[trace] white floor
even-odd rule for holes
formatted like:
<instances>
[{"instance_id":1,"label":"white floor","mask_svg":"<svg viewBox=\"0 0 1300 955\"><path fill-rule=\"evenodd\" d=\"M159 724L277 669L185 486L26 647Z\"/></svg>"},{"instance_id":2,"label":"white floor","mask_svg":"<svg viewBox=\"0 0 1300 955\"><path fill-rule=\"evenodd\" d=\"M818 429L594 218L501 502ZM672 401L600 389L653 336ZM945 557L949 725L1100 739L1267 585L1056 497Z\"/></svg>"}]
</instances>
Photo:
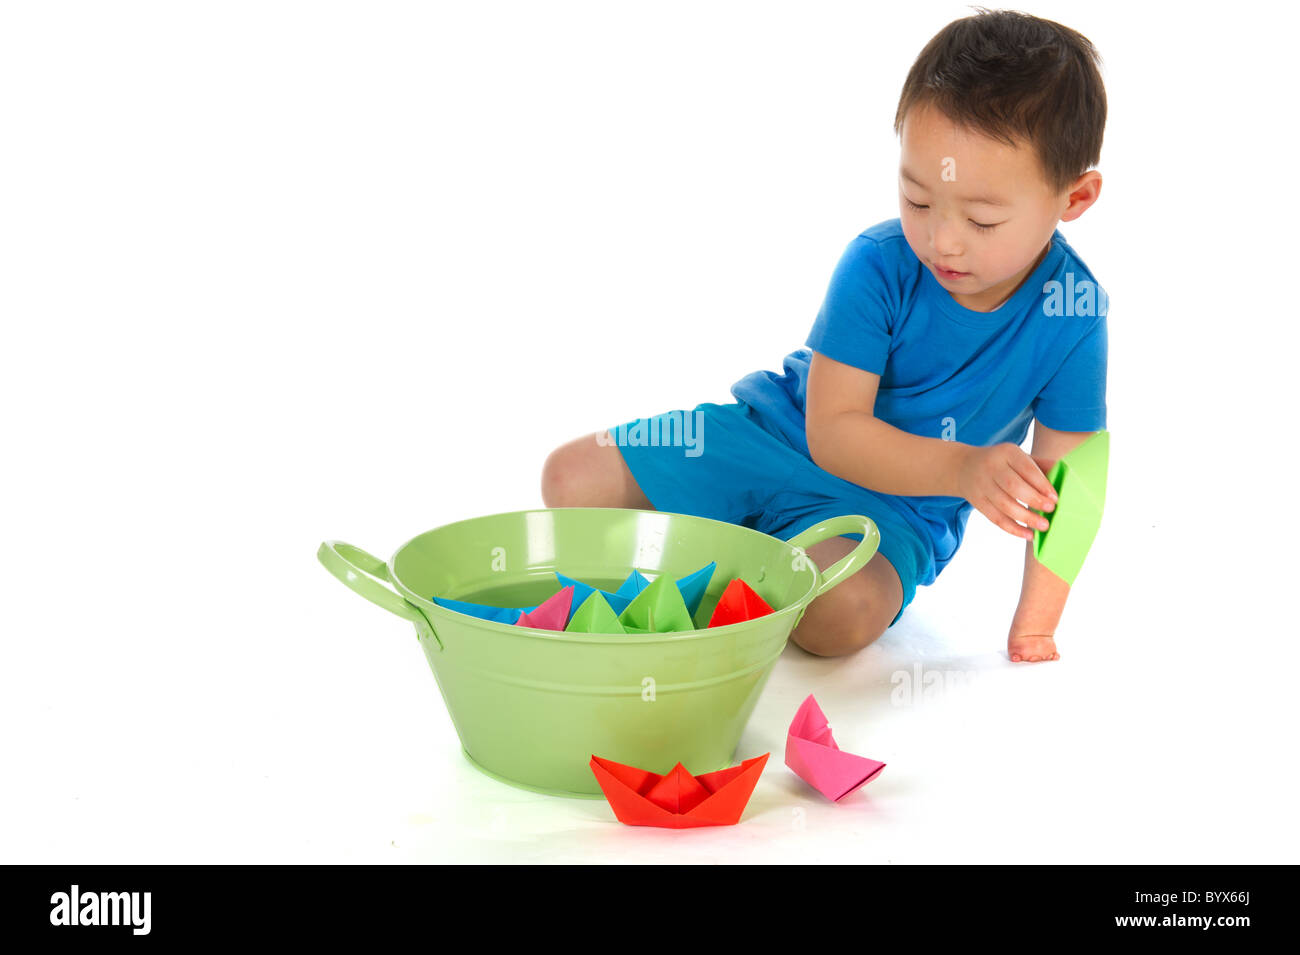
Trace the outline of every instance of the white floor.
<instances>
[{"instance_id":1,"label":"white floor","mask_svg":"<svg viewBox=\"0 0 1300 955\"><path fill-rule=\"evenodd\" d=\"M282 603L270 629L228 634L226 648L201 622L176 628L170 656L145 668L128 646L96 648L71 626L65 646L48 643L38 653L57 682L34 675L24 733L6 735L10 772L1 856L14 862L427 861L601 861L614 863L784 861L932 862L937 861L1208 862L1289 861L1295 858L1292 667L1259 654L1262 621L1218 619L1202 591L1178 589L1177 575L1154 564L1140 588L1131 579L1140 552L1099 539L1060 634L1061 662L1012 666L1003 654L998 622L1012 607L1018 544L976 522L961 557L878 644L849 660L823 660L787 648L742 739L739 756L774 754L738 827L676 832L622 826L604 802L550 798L511 788L480 775L465 760L409 626L356 598L311 561L308 548L285 580L318 589L311 604ZM882 776L841 804L829 804L783 766L784 733L806 693L815 692L844 748L888 762ZM1119 524L1126 509L1121 491L1109 512Z\"/></svg>"}]
</instances>

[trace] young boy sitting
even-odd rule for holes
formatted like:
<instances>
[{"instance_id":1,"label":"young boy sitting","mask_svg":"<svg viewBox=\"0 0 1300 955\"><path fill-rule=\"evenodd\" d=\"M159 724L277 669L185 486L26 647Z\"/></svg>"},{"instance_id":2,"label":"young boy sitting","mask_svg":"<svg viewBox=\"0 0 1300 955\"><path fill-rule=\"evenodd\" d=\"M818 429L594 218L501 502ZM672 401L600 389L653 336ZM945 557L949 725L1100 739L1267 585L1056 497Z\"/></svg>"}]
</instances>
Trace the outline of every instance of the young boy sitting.
<instances>
[{"instance_id":1,"label":"young boy sitting","mask_svg":"<svg viewBox=\"0 0 1300 955\"><path fill-rule=\"evenodd\" d=\"M972 508L1027 544L1021 595L1007 637L1011 661L1058 660L1054 637L1070 586L1033 558L1033 528L1044 529L1056 495L1044 474L1059 457L1106 425L1107 296L1055 226L1080 217L1098 198L1106 100L1096 52L1085 36L1058 24L1016 12L993 11L952 22L925 46L906 78L893 125L901 140L900 217L871 226L851 241L840 260L804 347L786 356L782 372L754 371L732 386L733 404L706 403L657 417L693 420L698 448L652 446L597 431L552 451L542 472L545 505L651 508L739 523L785 540L829 516L868 515L882 532L879 550L863 569L809 606L791 639L820 656L846 654L867 646L897 621L920 585L930 585L955 555ZM810 547L807 555L823 569L855 546L847 534ZM637 434L653 419L639 419L613 432ZM1021 450L1033 419L1032 453Z\"/></svg>"}]
</instances>

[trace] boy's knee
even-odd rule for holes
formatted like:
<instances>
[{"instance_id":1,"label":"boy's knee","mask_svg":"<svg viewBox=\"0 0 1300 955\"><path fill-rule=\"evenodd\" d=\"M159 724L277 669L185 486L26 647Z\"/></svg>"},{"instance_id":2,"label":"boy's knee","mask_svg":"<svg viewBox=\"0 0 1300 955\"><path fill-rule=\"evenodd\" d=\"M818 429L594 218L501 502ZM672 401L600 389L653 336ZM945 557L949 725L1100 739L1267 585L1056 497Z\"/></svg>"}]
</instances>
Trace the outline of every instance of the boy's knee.
<instances>
[{"instance_id":1,"label":"boy's knee","mask_svg":"<svg viewBox=\"0 0 1300 955\"><path fill-rule=\"evenodd\" d=\"M541 480L541 490L544 506L551 508L574 507L604 507L650 509L652 505L633 477L619 450L608 437L608 431L592 433L576 439L552 451L543 464Z\"/></svg>"},{"instance_id":2,"label":"boy's knee","mask_svg":"<svg viewBox=\"0 0 1300 955\"><path fill-rule=\"evenodd\" d=\"M541 478L541 493L545 507L582 506L585 488L584 473L578 460L580 456L573 442L552 450L544 462Z\"/></svg>"},{"instance_id":3,"label":"boy's knee","mask_svg":"<svg viewBox=\"0 0 1300 955\"><path fill-rule=\"evenodd\" d=\"M849 655L863 649L879 638L887 628L870 624L862 620L851 620L835 625L822 625L813 630L800 626L792 635L792 640L804 650L819 656L832 657Z\"/></svg>"},{"instance_id":4,"label":"boy's knee","mask_svg":"<svg viewBox=\"0 0 1300 955\"><path fill-rule=\"evenodd\" d=\"M607 507L648 508L650 504L633 479L617 447L610 443L601 443L598 432L573 440L552 451L543 464L541 479L541 492L545 507Z\"/></svg>"},{"instance_id":5,"label":"boy's knee","mask_svg":"<svg viewBox=\"0 0 1300 955\"><path fill-rule=\"evenodd\" d=\"M821 656L842 656L857 652L880 638L888 627L893 615L886 616L879 600L875 598L864 580L847 580L820 600L838 594L839 600L817 609L815 600L791 635L791 639L805 651Z\"/></svg>"}]
</instances>

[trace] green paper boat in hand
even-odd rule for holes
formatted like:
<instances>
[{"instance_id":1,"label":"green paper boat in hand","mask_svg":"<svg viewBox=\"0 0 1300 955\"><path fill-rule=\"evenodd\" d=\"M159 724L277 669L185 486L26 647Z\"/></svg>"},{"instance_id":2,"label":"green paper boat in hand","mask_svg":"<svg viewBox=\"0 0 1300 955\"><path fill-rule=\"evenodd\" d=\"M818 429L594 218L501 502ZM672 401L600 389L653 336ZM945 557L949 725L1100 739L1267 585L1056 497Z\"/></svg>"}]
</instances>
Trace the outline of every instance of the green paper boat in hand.
<instances>
[{"instance_id":1,"label":"green paper boat in hand","mask_svg":"<svg viewBox=\"0 0 1300 955\"><path fill-rule=\"evenodd\" d=\"M1059 495L1056 505L1051 512L1036 511L1047 518L1050 527L1045 531L1034 531L1034 553L1037 560L1062 579L1072 585L1097 534L1101 521L1106 491L1109 444L1109 431L1101 430L1084 441L1056 462L1046 476Z\"/></svg>"}]
</instances>

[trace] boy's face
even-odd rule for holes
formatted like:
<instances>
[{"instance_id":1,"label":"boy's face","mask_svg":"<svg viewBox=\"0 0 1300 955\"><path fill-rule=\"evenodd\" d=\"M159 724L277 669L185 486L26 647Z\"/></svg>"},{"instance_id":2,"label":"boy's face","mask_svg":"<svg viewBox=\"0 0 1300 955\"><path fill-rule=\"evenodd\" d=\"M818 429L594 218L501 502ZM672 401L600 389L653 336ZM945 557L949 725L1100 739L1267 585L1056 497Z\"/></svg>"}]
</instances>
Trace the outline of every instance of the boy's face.
<instances>
[{"instance_id":1,"label":"boy's face","mask_svg":"<svg viewBox=\"0 0 1300 955\"><path fill-rule=\"evenodd\" d=\"M1014 149L983 135L958 128L938 110L928 105L912 109L905 117L901 134L900 209L903 232L913 252L960 305L979 311L990 311L1008 298L1038 264L1063 213L1071 204L1068 193L1053 193L1043 179L1037 158L1027 144Z\"/></svg>"}]
</instances>

